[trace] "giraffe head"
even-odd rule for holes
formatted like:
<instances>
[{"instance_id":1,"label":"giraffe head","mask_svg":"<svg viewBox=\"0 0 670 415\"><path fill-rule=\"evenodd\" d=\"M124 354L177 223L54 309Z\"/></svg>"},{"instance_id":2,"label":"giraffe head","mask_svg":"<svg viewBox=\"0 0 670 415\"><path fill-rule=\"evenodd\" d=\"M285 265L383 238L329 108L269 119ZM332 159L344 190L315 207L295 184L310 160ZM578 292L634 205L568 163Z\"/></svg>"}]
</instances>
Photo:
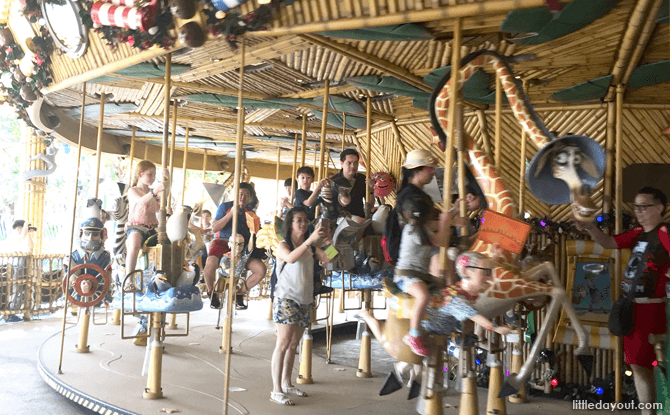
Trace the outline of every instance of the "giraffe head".
<instances>
[{"instance_id":1,"label":"giraffe head","mask_svg":"<svg viewBox=\"0 0 670 415\"><path fill-rule=\"evenodd\" d=\"M590 221L594 219L598 210L591 198L592 193L604 172L605 160L604 150L595 140L584 136L569 135L554 140L539 151L532 159L526 171L526 180L532 193L542 202L553 205L571 203L574 216L579 220Z\"/></svg>"}]
</instances>

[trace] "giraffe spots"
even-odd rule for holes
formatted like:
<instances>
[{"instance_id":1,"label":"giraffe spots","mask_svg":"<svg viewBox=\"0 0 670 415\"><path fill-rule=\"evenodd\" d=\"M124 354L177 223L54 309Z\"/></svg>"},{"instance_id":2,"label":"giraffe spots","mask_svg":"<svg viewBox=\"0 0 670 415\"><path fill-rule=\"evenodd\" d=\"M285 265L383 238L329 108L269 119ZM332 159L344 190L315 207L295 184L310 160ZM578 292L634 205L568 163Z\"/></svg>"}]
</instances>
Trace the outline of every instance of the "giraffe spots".
<instances>
[{"instance_id":1,"label":"giraffe spots","mask_svg":"<svg viewBox=\"0 0 670 415\"><path fill-rule=\"evenodd\" d=\"M509 291L508 295L510 298L514 298L522 296L524 294L523 290L519 287L517 287Z\"/></svg>"},{"instance_id":2,"label":"giraffe spots","mask_svg":"<svg viewBox=\"0 0 670 415\"><path fill-rule=\"evenodd\" d=\"M504 291L508 291L512 288L513 284L511 281L503 281L502 283L501 281L498 288Z\"/></svg>"},{"instance_id":3,"label":"giraffe spots","mask_svg":"<svg viewBox=\"0 0 670 415\"><path fill-rule=\"evenodd\" d=\"M516 104L516 98L512 96L508 96L508 99L510 106L514 107Z\"/></svg>"}]
</instances>

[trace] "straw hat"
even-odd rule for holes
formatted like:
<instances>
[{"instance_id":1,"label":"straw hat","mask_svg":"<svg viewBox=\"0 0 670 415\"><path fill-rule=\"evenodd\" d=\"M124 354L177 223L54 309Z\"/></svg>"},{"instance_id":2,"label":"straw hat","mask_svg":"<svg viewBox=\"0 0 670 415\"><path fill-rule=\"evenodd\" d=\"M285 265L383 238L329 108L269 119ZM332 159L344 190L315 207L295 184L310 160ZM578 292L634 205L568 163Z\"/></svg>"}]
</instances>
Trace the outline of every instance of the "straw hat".
<instances>
[{"instance_id":1,"label":"straw hat","mask_svg":"<svg viewBox=\"0 0 670 415\"><path fill-rule=\"evenodd\" d=\"M409 169L413 169L419 167L437 167L437 161L430 151L425 149L417 149L409 152L406 157L405 162L402 167Z\"/></svg>"}]
</instances>

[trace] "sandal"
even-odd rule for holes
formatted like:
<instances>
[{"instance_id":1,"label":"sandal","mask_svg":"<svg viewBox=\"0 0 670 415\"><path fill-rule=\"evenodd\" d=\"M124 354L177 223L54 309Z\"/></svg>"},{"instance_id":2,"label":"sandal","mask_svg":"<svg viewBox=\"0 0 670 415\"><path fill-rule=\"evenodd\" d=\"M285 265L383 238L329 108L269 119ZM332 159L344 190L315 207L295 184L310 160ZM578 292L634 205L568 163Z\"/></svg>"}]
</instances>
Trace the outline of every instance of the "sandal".
<instances>
[{"instance_id":1,"label":"sandal","mask_svg":"<svg viewBox=\"0 0 670 415\"><path fill-rule=\"evenodd\" d=\"M295 395L301 397L308 397L308 394L298 389L294 386L282 386L282 390L284 394L290 394Z\"/></svg>"},{"instance_id":2,"label":"sandal","mask_svg":"<svg viewBox=\"0 0 670 415\"><path fill-rule=\"evenodd\" d=\"M277 403L282 405L293 406L294 402L287 397L282 393L271 392L270 399L272 402Z\"/></svg>"}]
</instances>

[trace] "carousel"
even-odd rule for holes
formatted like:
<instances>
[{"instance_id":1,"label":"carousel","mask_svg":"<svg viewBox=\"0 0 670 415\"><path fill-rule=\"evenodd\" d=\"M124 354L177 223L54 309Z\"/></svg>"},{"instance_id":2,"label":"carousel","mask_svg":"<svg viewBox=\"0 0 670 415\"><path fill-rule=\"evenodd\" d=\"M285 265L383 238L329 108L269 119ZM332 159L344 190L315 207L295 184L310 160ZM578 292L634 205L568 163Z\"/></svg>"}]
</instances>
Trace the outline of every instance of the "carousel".
<instances>
[{"instance_id":1,"label":"carousel","mask_svg":"<svg viewBox=\"0 0 670 415\"><path fill-rule=\"evenodd\" d=\"M6 0L0 1L0 97L21 118L26 164L21 174L23 217L42 230L44 197L61 142L96 157L96 179L88 200L75 200L67 214L72 223L70 243L60 255L42 254L39 234L33 253L0 255L0 315L33 316L62 311L62 330L41 344L38 371L52 389L95 413L313 413L528 414L544 410L567 413L580 404L635 405L646 402L664 414L670 406L666 335L658 329L646 339L655 356L644 387L637 366L625 363L623 335L613 335L610 321L637 252L600 243L639 225L639 189L652 186L669 196L670 77L668 0L656 0ZM420 357L403 341L416 300L394 284L394 260L388 256L388 242L401 237L390 225L405 164L419 151L435 166L435 177L423 188L440 210L453 212L472 225L448 230L436 256L436 275L446 277L449 287L431 292L422 321L429 354ZM312 224L328 243L313 253L327 257L315 271L314 302L294 360L290 348L282 370L298 384L272 394L271 359L277 338L275 286L286 262L281 243L296 223L284 214L279 190L286 178L287 194L296 196L299 167L311 166L318 199ZM464 251L487 258L489 276L467 301L498 330L484 331L471 320L454 321L445 298L461 272ZM118 195L102 195L98 187L102 153L122 160L127 179ZM205 201L219 208L211 223L230 217L223 254L215 254L202 225ZM340 175L350 149L356 149L361 183ZM257 214L248 196L282 205L270 218ZM362 196L363 215L353 216L340 201ZM150 226L136 221L139 197L151 208ZM275 181L276 194L252 190L260 179ZM660 290L646 302L666 308L666 290ZM357 327L346 348L337 346L350 326ZM203 200L186 200L187 188L202 190ZM148 161L159 180L144 179ZM78 176L71 189L78 195Z\"/></svg>"}]
</instances>

